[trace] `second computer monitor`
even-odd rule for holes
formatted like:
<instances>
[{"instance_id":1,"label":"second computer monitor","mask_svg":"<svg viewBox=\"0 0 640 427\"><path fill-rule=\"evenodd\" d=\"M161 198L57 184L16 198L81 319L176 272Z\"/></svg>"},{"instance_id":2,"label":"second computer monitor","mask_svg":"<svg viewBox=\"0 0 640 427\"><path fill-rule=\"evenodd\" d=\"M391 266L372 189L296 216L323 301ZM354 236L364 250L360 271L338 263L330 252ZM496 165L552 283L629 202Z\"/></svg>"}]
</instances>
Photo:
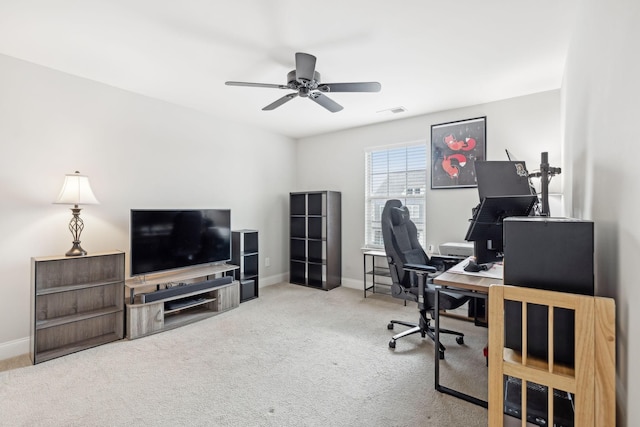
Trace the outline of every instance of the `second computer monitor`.
<instances>
[{"instance_id":1,"label":"second computer monitor","mask_svg":"<svg viewBox=\"0 0 640 427\"><path fill-rule=\"evenodd\" d=\"M517 196L534 194L532 191L525 162L521 161L475 161L475 168L479 197L481 201L487 197Z\"/></svg>"}]
</instances>

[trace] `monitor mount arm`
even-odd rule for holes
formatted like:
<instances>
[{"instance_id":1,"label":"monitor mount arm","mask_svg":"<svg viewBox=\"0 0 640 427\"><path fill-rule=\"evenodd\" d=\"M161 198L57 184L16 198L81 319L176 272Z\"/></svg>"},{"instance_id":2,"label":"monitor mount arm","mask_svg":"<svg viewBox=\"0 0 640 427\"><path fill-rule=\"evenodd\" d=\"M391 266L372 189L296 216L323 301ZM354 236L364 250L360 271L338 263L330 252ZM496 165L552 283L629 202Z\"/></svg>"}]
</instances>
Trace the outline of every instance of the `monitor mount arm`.
<instances>
[{"instance_id":1,"label":"monitor mount arm","mask_svg":"<svg viewBox=\"0 0 640 427\"><path fill-rule=\"evenodd\" d=\"M561 173L561 168L557 167L551 167L548 162L548 152L542 152L541 157L540 172L533 173L529 175L530 177L541 178L541 216L550 216L548 193L548 186L551 178L556 175Z\"/></svg>"}]
</instances>

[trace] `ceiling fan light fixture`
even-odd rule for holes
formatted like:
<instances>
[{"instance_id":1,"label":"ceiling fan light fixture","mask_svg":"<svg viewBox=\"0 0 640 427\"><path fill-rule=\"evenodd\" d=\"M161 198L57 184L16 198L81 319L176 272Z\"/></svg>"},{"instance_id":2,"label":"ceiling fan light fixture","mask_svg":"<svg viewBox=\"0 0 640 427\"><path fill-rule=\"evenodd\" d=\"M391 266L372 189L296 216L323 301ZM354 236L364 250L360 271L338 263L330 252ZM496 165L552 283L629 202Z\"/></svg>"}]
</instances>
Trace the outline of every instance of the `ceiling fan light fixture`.
<instances>
[{"instance_id":1,"label":"ceiling fan light fixture","mask_svg":"<svg viewBox=\"0 0 640 427\"><path fill-rule=\"evenodd\" d=\"M339 92L378 92L382 89L380 83L376 82L325 83L321 83L321 77L319 72L315 69L316 61L316 57L306 53L299 52L295 54L296 65L296 69L287 73L287 84L285 85L232 81L225 82L225 85L285 89L296 91L295 92L284 96L263 108L263 111L270 111L282 105L295 97L301 97L310 99L327 110L333 113L341 111L343 107L322 93Z\"/></svg>"}]
</instances>

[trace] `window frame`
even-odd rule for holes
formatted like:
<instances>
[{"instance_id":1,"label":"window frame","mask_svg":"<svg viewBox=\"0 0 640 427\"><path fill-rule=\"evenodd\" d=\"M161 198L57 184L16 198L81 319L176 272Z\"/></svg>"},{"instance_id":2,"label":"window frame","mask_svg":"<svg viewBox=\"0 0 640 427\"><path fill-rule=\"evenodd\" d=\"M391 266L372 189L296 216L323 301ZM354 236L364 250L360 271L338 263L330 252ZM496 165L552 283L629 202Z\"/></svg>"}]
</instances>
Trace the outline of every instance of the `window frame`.
<instances>
[{"instance_id":1,"label":"window frame","mask_svg":"<svg viewBox=\"0 0 640 427\"><path fill-rule=\"evenodd\" d=\"M426 241L426 196L428 189L428 142L424 140L415 140L409 142L391 145L370 147L365 150L365 172L364 241L364 247L368 249L383 249L380 221L382 210L387 200L392 199L398 199L409 208L411 217L418 229L418 237L423 247ZM405 151L404 159L405 163L402 169L398 169L397 165L390 167L389 155L397 155L401 150ZM387 157L387 165L386 172L381 171L379 165L374 165L375 161L372 157L376 154ZM411 162L411 158L416 155L408 152L416 149L420 150L419 156L423 156L424 162L418 157L417 161ZM401 192L392 189L394 182L396 187L403 179L397 180L404 175L404 185ZM386 191L382 192L380 188L373 190L374 181L378 181L378 185L386 185ZM390 175L395 175L393 179L389 178Z\"/></svg>"}]
</instances>

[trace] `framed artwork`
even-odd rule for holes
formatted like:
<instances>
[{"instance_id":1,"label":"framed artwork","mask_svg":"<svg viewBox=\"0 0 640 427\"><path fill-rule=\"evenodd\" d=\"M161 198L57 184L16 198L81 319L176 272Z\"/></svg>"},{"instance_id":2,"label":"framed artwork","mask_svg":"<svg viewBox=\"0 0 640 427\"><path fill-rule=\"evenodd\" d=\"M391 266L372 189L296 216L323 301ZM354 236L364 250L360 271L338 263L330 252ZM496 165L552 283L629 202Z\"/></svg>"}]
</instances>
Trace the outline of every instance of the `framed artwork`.
<instances>
[{"instance_id":1,"label":"framed artwork","mask_svg":"<svg viewBox=\"0 0 640 427\"><path fill-rule=\"evenodd\" d=\"M460 188L477 187L474 164L475 160L484 160L486 155L486 116L476 118L440 124L431 126L431 189Z\"/></svg>"}]
</instances>

